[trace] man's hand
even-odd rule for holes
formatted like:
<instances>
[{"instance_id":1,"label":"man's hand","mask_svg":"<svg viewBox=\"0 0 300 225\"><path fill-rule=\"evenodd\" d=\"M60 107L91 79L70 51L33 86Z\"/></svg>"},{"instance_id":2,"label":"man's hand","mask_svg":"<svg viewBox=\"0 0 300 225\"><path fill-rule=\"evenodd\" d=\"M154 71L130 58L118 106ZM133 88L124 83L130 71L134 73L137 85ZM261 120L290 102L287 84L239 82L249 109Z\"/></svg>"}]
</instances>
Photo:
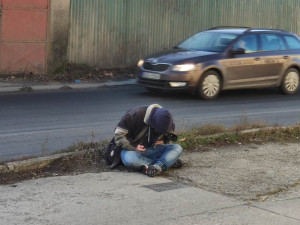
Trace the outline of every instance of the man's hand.
<instances>
[{"instance_id":1,"label":"man's hand","mask_svg":"<svg viewBox=\"0 0 300 225\"><path fill-rule=\"evenodd\" d=\"M158 141L156 141L154 145L156 146L157 145L161 145L165 143L161 140Z\"/></svg>"},{"instance_id":2,"label":"man's hand","mask_svg":"<svg viewBox=\"0 0 300 225\"><path fill-rule=\"evenodd\" d=\"M145 152L146 150L146 148L142 145L137 145L136 150L136 151Z\"/></svg>"}]
</instances>

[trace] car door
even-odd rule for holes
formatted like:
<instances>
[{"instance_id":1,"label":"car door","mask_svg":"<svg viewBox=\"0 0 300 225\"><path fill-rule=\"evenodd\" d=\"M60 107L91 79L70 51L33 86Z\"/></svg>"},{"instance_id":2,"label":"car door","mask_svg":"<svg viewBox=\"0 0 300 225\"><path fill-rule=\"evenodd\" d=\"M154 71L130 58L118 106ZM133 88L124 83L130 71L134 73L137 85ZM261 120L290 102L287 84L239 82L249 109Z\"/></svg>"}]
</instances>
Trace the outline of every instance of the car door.
<instances>
[{"instance_id":1,"label":"car door","mask_svg":"<svg viewBox=\"0 0 300 225\"><path fill-rule=\"evenodd\" d=\"M259 34L260 42L260 60L262 61L263 67L260 73L261 79L262 79L261 83L266 86L271 86L276 84L285 70L285 66L290 59L289 58L287 48L283 38L281 35L268 33Z\"/></svg>"},{"instance_id":2,"label":"car door","mask_svg":"<svg viewBox=\"0 0 300 225\"><path fill-rule=\"evenodd\" d=\"M225 69L224 78L223 89L244 88L256 86L262 74L263 68L263 63L260 55L259 48L258 35L254 34L250 34L242 37L235 42L229 55L229 58L221 61L222 65Z\"/></svg>"}]
</instances>

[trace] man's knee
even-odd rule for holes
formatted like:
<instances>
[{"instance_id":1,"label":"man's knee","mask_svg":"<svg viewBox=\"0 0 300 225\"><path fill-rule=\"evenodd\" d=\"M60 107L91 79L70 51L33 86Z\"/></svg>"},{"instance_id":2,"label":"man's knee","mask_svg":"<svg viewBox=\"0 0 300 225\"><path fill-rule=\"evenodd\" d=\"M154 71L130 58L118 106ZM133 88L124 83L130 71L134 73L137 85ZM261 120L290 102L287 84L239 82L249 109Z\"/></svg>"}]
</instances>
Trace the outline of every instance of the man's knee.
<instances>
[{"instance_id":1,"label":"man's knee","mask_svg":"<svg viewBox=\"0 0 300 225\"><path fill-rule=\"evenodd\" d=\"M181 146L178 144L173 144L173 150L176 151L180 156L182 154L183 150L182 146Z\"/></svg>"},{"instance_id":2,"label":"man's knee","mask_svg":"<svg viewBox=\"0 0 300 225\"><path fill-rule=\"evenodd\" d=\"M131 151L123 150L121 153L121 158L124 165L128 167L132 166L133 162L137 161L138 157L135 151Z\"/></svg>"},{"instance_id":3,"label":"man's knee","mask_svg":"<svg viewBox=\"0 0 300 225\"><path fill-rule=\"evenodd\" d=\"M141 164L141 161L142 157L140 153L135 151L133 151L123 150L121 153L121 158L124 165L130 169L136 171L140 170L140 167L144 164Z\"/></svg>"}]
</instances>

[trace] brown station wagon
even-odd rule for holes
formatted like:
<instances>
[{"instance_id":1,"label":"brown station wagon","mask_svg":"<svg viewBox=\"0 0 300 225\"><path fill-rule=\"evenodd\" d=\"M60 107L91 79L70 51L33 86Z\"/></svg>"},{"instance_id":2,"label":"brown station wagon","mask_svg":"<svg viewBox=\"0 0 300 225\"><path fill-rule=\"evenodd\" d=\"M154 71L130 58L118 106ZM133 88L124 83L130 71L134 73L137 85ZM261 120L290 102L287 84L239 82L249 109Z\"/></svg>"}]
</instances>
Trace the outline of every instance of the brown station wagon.
<instances>
[{"instance_id":1,"label":"brown station wagon","mask_svg":"<svg viewBox=\"0 0 300 225\"><path fill-rule=\"evenodd\" d=\"M217 27L197 33L182 42L170 50L155 54L143 59L138 62L139 72L137 78L138 83L144 86L150 91L154 91L164 89L185 89L193 92L204 99L213 99L217 97L222 90L247 88L278 87L285 94L293 94L298 90L299 82L300 60L300 40L298 36L283 30L224 27Z\"/></svg>"}]
</instances>

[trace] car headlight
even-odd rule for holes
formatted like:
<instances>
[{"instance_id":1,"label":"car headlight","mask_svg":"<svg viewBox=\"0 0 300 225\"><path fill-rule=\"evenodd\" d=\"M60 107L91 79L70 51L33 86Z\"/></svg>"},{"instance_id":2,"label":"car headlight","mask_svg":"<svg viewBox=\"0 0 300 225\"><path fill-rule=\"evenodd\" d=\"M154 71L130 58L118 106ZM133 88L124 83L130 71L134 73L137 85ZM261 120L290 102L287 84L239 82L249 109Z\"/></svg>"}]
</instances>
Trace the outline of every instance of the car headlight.
<instances>
[{"instance_id":1,"label":"car headlight","mask_svg":"<svg viewBox=\"0 0 300 225\"><path fill-rule=\"evenodd\" d=\"M172 69L174 71L178 71L183 72L190 71L195 69L195 65L193 64L183 64L179 65L174 65Z\"/></svg>"},{"instance_id":2,"label":"car headlight","mask_svg":"<svg viewBox=\"0 0 300 225\"><path fill-rule=\"evenodd\" d=\"M144 60L142 59L140 59L137 64L138 67L142 67L143 63L144 65Z\"/></svg>"}]
</instances>

